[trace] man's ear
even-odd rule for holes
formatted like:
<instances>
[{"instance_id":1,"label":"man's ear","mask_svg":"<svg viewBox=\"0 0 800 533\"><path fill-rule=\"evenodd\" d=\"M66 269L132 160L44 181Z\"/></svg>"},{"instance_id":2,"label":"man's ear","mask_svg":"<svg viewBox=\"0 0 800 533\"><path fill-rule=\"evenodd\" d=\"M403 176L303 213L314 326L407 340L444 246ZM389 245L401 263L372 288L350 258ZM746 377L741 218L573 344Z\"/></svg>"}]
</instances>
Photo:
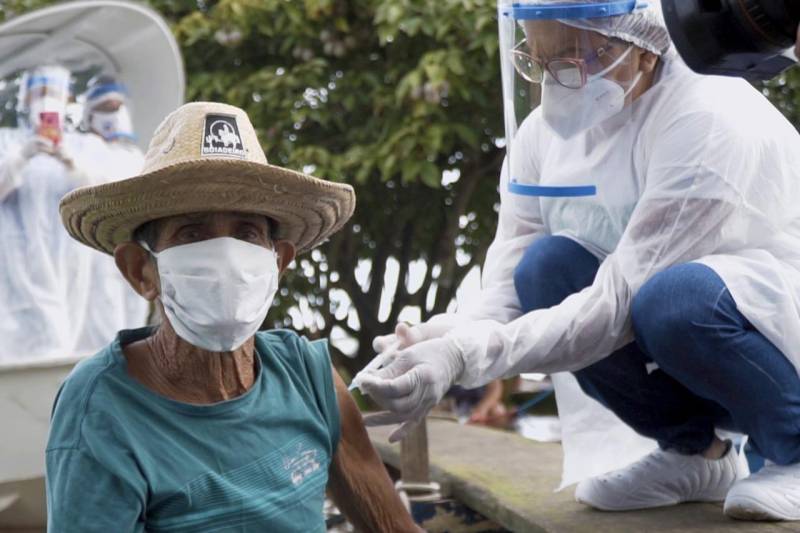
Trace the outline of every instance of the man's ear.
<instances>
[{"instance_id":1,"label":"man's ear","mask_svg":"<svg viewBox=\"0 0 800 533\"><path fill-rule=\"evenodd\" d=\"M296 248L292 242L284 240L280 240L274 242L274 249L278 256L278 262L279 272L282 274L296 256Z\"/></svg>"},{"instance_id":2,"label":"man's ear","mask_svg":"<svg viewBox=\"0 0 800 533\"><path fill-rule=\"evenodd\" d=\"M149 252L137 243L133 242L126 242L117 245L114 251L114 258L118 269L134 290L148 301L152 301L159 295L159 283L156 265Z\"/></svg>"}]
</instances>

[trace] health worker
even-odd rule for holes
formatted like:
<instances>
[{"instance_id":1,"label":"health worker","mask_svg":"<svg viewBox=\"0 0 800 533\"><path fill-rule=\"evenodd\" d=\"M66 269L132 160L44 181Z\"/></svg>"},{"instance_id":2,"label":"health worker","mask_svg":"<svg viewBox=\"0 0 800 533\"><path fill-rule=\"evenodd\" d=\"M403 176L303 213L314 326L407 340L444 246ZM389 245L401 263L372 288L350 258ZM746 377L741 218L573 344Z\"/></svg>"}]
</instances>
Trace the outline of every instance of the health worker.
<instances>
[{"instance_id":1,"label":"health worker","mask_svg":"<svg viewBox=\"0 0 800 533\"><path fill-rule=\"evenodd\" d=\"M370 424L405 423L393 436L399 438L455 384L470 388L525 372L572 373L583 391L639 434L657 442L659 446L630 465L580 481L575 492L577 500L597 509L617 511L658 507L693 501L724 501L724 513L738 519L800 520L800 179L800 138L792 125L754 88L740 79L695 75L674 53L657 1L500 0L498 10L508 152L500 179L501 204L497 234L487 254L480 299L474 309L437 317L412 329L400 324L393 335L376 339L377 350L399 342L404 349L355 379L361 389L389 411L371 416ZM766 458L767 466L752 475L718 429L731 429L747 434L754 449Z\"/></svg>"},{"instance_id":2,"label":"health worker","mask_svg":"<svg viewBox=\"0 0 800 533\"><path fill-rule=\"evenodd\" d=\"M114 75L104 73L91 78L82 97L83 113L81 124L82 134L77 136L81 147L78 153L85 166L93 169L92 186L116 182L139 174L144 164L144 154L137 144L131 113L131 99L127 86ZM111 342L116 331L144 326L149 315L149 304L138 295L120 275L112 258L75 243L73 255L87 256L84 260L90 264L92 286L88 296L85 325L81 332L77 346L81 352L92 353Z\"/></svg>"},{"instance_id":3,"label":"health worker","mask_svg":"<svg viewBox=\"0 0 800 533\"><path fill-rule=\"evenodd\" d=\"M61 65L34 66L20 75L17 108L17 128L0 128L0 289L0 363L23 361L75 354L76 338L84 327L85 305L90 281L85 262L72 254L73 244L59 223L58 204L63 194L90 181L85 168L76 157L79 153L68 130L67 107L70 98L71 72Z\"/></svg>"}]
</instances>

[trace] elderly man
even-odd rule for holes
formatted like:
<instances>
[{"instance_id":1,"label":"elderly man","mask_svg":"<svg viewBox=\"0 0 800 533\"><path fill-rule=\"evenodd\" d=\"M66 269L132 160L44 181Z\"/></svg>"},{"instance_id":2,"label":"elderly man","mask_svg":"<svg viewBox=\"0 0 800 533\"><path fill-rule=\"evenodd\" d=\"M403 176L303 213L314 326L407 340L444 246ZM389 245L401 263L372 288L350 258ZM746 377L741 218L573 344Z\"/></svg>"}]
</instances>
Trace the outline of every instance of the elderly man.
<instances>
[{"instance_id":1,"label":"elderly man","mask_svg":"<svg viewBox=\"0 0 800 533\"><path fill-rule=\"evenodd\" d=\"M353 189L268 164L246 113L235 107L213 103L191 103L168 116L153 136L142 174L129 180L74 191L61 204L62 219L74 239L114 256L121 273L143 298L155 302L165 319L159 328L122 331L109 347L78 365L62 386L54 408L47 452L47 492L49 527L54 531L325 531L322 507L326 487L357 528L372 531L415 530L364 430L360 414L330 363L325 342L311 342L288 331L259 331L277 289L279 277L298 253L308 251L344 225L355 207Z\"/></svg>"}]
</instances>

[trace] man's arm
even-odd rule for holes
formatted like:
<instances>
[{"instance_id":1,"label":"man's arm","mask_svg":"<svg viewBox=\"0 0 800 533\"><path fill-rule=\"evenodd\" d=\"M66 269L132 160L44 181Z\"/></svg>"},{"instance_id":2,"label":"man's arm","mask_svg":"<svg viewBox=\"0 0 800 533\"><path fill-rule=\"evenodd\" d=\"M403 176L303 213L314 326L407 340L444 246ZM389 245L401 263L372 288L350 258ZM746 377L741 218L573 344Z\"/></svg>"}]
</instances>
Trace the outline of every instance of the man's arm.
<instances>
[{"instance_id":1,"label":"man's arm","mask_svg":"<svg viewBox=\"0 0 800 533\"><path fill-rule=\"evenodd\" d=\"M328 486L331 497L358 531L403 532L416 532L420 530L414 523L395 490L386 470L368 437L360 412L337 371L332 369L340 414L340 441L331 466Z\"/></svg>"},{"instance_id":2,"label":"man's arm","mask_svg":"<svg viewBox=\"0 0 800 533\"><path fill-rule=\"evenodd\" d=\"M496 380L487 384L486 389L482 397L476 406L472 410L468 422L472 424L483 424L487 425L500 424L507 422L507 412L503 400L503 382L500 380Z\"/></svg>"},{"instance_id":3,"label":"man's arm","mask_svg":"<svg viewBox=\"0 0 800 533\"><path fill-rule=\"evenodd\" d=\"M63 533L103 533L113 531L123 533L142 533L145 529L142 495L126 480L115 475L85 451L74 448L56 448L46 451L46 491L48 522L48 531Z\"/></svg>"},{"instance_id":4,"label":"man's arm","mask_svg":"<svg viewBox=\"0 0 800 533\"><path fill-rule=\"evenodd\" d=\"M30 158L34 156L41 145L35 136L20 147L16 147L6 151L4 159L0 164L0 201L4 200L5 198L22 185L22 178L21 173Z\"/></svg>"}]
</instances>

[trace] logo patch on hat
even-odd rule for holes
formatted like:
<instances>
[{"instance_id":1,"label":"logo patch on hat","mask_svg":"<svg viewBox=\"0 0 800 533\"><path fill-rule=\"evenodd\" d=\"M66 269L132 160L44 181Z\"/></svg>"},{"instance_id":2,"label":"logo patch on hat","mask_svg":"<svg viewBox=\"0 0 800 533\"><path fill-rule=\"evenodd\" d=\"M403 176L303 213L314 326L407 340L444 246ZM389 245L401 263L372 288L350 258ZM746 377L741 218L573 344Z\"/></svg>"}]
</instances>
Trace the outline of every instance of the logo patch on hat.
<instances>
[{"instance_id":1,"label":"logo patch on hat","mask_svg":"<svg viewBox=\"0 0 800 533\"><path fill-rule=\"evenodd\" d=\"M245 159L245 152L240 135L236 117L231 115L207 114L205 118L203 140L201 150L201 156L225 156Z\"/></svg>"}]
</instances>

